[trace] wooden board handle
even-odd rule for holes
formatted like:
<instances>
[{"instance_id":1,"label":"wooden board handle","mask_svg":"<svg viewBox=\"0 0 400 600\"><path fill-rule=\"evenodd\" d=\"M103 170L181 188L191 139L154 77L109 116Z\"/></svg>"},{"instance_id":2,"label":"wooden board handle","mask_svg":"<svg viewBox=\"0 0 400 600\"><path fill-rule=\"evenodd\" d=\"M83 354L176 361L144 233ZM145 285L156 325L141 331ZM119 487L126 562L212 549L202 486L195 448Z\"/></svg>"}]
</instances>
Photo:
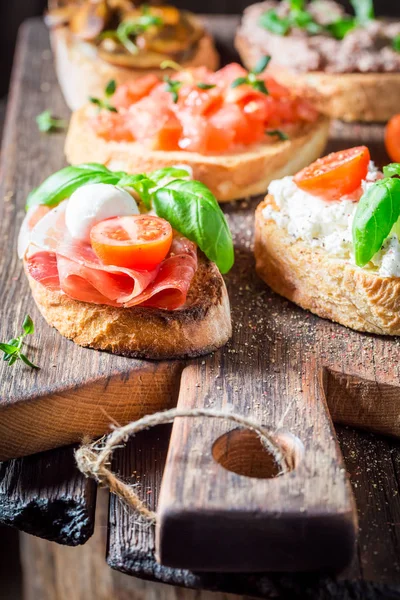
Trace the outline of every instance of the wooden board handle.
<instances>
[{"instance_id":1,"label":"wooden board handle","mask_svg":"<svg viewBox=\"0 0 400 600\"><path fill-rule=\"evenodd\" d=\"M182 409L208 407L223 409L229 407L276 432L294 470L278 477L275 463L262 447L256 434L235 428L231 423L214 419L179 419L174 423L158 506L157 557L163 565L194 570L227 571L257 571L272 570L289 571L328 568L340 569L350 562L353 551L357 527L354 501L324 397L322 372L311 360L302 376L295 370L285 373L286 385L279 376L274 382L264 381L256 376L241 379L237 372L222 378L215 357L211 362L191 364L183 372L178 407ZM269 385L269 393L264 390Z\"/></svg>"}]
</instances>

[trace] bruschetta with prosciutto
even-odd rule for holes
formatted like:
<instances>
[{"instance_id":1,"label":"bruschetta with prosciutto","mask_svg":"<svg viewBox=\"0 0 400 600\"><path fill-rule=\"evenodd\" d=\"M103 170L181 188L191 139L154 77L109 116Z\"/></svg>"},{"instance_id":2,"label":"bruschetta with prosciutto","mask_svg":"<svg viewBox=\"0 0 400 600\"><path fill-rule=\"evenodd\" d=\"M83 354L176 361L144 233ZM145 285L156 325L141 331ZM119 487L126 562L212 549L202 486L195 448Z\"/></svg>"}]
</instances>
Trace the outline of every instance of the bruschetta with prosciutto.
<instances>
[{"instance_id":1,"label":"bruschetta with prosciutto","mask_svg":"<svg viewBox=\"0 0 400 600\"><path fill-rule=\"evenodd\" d=\"M274 291L322 317L330 319L353 329L377 334L400 335L400 163L391 163L380 172L371 160L368 147L362 146L331 154L319 160L295 175L271 182L268 195L256 211L255 255L257 272Z\"/></svg>"},{"instance_id":2,"label":"bruschetta with prosciutto","mask_svg":"<svg viewBox=\"0 0 400 600\"><path fill-rule=\"evenodd\" d=\"M224 216L211 192L203 184L191 180L186 169L170 168L151 173L131 176L123 172L113 172L98 163L65 168L51 176L27 198L27 213L20 232L18 249L37 306L48 323L78 344L127 356L160 359L199 355L210 352L224 344L231 335L229 300L221 272L227 272L233 264L233 249L231 235Z\"/></svg>"},{"instance_id":3,"label":"bruschetta with prosciutto","mask_svg":"<svg viewBox=\"0 0 400 600\"><path fill-rule=\"evenodd\" d=\"M295 172L319 156L323 150L328 136L329 120L321 116L309 103L279 84L266 73L269 57L263 57L250 73L238 64L231 64L216 72L203 68L179 71L161 80L153 75L118 86L113 94L105 99L95 99L73 114L66 142L66 157L71 164L93 161L107 165L110 169L122 169L131 173L147 171L178 163L187 165L192 169L194 178L203 182L213 193L220 202L233 200L265 192L271 179Z\"/></svg>"}]
</instances>

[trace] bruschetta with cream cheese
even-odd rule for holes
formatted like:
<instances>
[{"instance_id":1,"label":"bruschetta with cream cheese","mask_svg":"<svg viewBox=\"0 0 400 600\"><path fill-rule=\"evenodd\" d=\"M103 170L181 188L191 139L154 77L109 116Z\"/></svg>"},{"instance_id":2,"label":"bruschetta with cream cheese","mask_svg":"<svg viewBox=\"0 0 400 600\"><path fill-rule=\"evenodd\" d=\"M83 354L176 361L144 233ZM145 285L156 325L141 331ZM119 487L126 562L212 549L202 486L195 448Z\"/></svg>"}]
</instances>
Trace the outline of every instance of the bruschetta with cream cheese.
<instances>
[{"instance_id":1,"label":"bruschetta with cream cheese","mask_svg":"<svg viewBox=\"0 0 400 600\"><path fill-rule=\"evenodd\" d=\"M231 235L224 216L211 192L201 183L191 180L186 169L170 168L151 173L131 176L123 172L112 172L102 165L86 164L63 169L49 177L27 199L27 213L20 232L18 248L35 301L44 318L63 335L81 345L131 357L162 359L205 354L225 344L231 334L229 301L221 272L227 272L233 264L233 248Z\"/></svg>"},{"instance_id":2,"label":"bruschetta with cream cheese","mask_svg":"<svg viewBox=\"0 0 400 600\"><path fill-rule=\"evenodd\" d=\"M372 0L350 0L356 14L348 14L340 3L329 0L308 1L304 0L266 0L249 6L246 10L236 36L236 45L243 62L248 68L252 68L260 57L266 53L272 56L270 67L271 74L281 83L296 90L311 101L317 108L329 116L347 121L386 121L399 111L400 79L400 21L379 18L375 18Z\"/></svg>"},{"instance_id":3,"label":"bruschetta with cream cheese","mask_svg":"<svg viewBox=\"0 0 400 600\"><path fill-rule=\"evenodd\" d=\"M371 163L369 149L363 146L327 155L295 175L271 182L268 195L256 210L255 256L257 273L274 291L316 314L356 330L379 334L400 335L400 167L399 163L392 163L380 171Z\"/></svg>"},{"instance_id":4,"label":"bruschetta with cream cheese","mask_svg":"<svg viewBox=\"0 0 400 600\"><path fill-rule=\"evenodd\" d=\"M166 5L158 6L139 5L131 0L50 0L45 20L49 27L58 80L68 105L73 111L86 103L89 96L97 97L101 95L108 81L113 80L120 84L150 73L160 75L160 64L166 60L176 61L188 67L204 66L215 70L220 62L212 39L196 16L188 11L181 11L173 6Z\"/></svg>"},{"instance_id":5,"label":"bruschetta with cream cheese","mask_svg":"<svg viewBox=\"0 0 400 600\"><path fill-rule=\"evenodd\" d=\"M69 163L98 162L116 170L122 169L130 173L145 172L172 164L186 164L192 169L194 178L203 182L221 202L264 193L271 179L294 173L319 156L325 147L330 121L318 113L309 103L279 84L265 72L270 57L263 57L250 73L238 64L231 64L216 72L203 68L179 71L161 80L153 75L120 86L106 98L95 99L73 114L66 142L66 156Z\"/></svg>"}]
</instances>

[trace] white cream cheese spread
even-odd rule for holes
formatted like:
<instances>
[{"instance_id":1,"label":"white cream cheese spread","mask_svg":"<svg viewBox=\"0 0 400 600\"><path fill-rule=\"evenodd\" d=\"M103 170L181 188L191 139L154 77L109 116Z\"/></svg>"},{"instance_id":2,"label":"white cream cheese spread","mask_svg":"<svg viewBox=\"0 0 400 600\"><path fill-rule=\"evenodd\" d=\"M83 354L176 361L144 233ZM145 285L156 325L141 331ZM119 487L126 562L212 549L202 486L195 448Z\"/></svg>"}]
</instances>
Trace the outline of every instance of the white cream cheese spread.
<instances>
[{"instance_id":1,"label":"white cream cheese spread","mask_svg":"<svg viewBox=\"0 0 400 600\"><path fill-rule=\"evenodd\" d=\"M264 218L274 220L280 228L286 229L293 238L302 240L312 247L320 247L335 257L344 259L354 264L354 260L352 240L352 223L357 207L357 203L354 199L358 200L361 194L360 190L353 196L345 196L339 201L327 201L322 198L311 195L297 187L291 176L270 182L269 192L273 197L278 210L269 204L263 211ZM400 277L400 244L396 233L392 232L369 264L363 268L375 271L382 277ZM379 172L371 161L366 179L362 184L363 191L379 177Z\"/></svg>"}]
</instances>

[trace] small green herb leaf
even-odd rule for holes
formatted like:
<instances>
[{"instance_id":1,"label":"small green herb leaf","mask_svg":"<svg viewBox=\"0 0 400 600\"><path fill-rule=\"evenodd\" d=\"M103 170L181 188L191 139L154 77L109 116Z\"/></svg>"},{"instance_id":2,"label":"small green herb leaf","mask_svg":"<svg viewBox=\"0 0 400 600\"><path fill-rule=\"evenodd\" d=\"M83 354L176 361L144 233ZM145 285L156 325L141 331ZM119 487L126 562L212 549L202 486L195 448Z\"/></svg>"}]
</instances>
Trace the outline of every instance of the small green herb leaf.
<instances>
[{"instance_id":1,"label":"small green herb leaf","mask_svg":"<svg viewBox=\"0 0 400 600\"><path fill-rule=\"evenodd\" d=\"M373 0L349 0L354 10L356 17L359 24L364 25L369 21L374 19L375 15L374 10Z\"/></svg>"},{"instance_id":2,"label":"small green herb leaf","mask_svg":"<svg viewBox=\"0 0 400 600\"><path fill-rule=\"evenodd\" d=\"M35 327L34 329L34 324L30 316L28 315L26 315L26 316L23 323L23 329L25 333L26 334L30 334L30 335L34 333Z\"/></svg>"},{"instance_id":3,"label":"small green herb leaf","mask_svg":"<svg viewBox=\"0 0 400 600\"><path fill-rule=\"evenodd\" d=\"M215 88L217 86L214 84L208 84L203 82L199 82L195 85L200 89L203 90L207 90Z\"/></svg>"},{"instance_id":4,"label":"small green herb leaf","mask_svg":"<svg viewBox=\"0 0 400 600\"><path fill-rule=\"evenodd\" d=\"M58 130L64 129L67 125L66 121L57 118L53 118L50 111L46 110L36 117L37 124L40 131L45 133Z\"/></svg>"},{"instance_id":5,"label":"small green herb leaf","mask_svg":"<svg viewBox=\"0 0 400 600\"><path fill-rule=\"evenodd\" d=\"M211 191L203 184L197 181L184 181L176 180L156 190L153 199L153 205L157 215L169 221L171 225L186 237L196 243L209 259L216 263L222 273L229 271L234 261L234 252L231 234L223 213Z\"/></svg>"},{"instance_id":6,"label":"small green herb leaf","mask_svg":"<svg viewBox=\"0 0 400 600\"><path fill-rule=\"evenodd\" d=\"M166 90L167 92L171 93L172 97L174 103L177 103L179 98L179 91L181 88L183 84L183 82L176 80L174 80L167 76L165 76L164 79Z\"/></svg>"},{"instance_id":7,"label":"small green herb leaf","mask_svg":"<svg viewBox=\"0 0 400 600\"><path fill-rule=\"evenodd\" d=\"M345 17L347 18L340 19L331 23L326 26L326 30L336 39L341 40L352 30L357 26L357 22L355 18L351 17Z\"/></svg>"},{"instance_id":8,"label":"small green herb leaf","mask_svg":"<svg viewBox=\"0 0 400 600\"><path fill-rule=\"evenodd\" d=\"M116 81L114 80L110 80L107 85L105 89L105 93L106 97L110 97L115 94L116 88Z\"/></svg>"},{"instance_id":9,"label":"small green herb leaf","mask_svg":"<svg viewBox=\"0 0 400 600\"><path fill-rule=\"evenodd\" d=\"M279 17L275 9L270 9L261 15L259 22L260 26L266 29L272 33L283 36L287 34L291 27L290 19L286 17L284 18Z\"/></svg>"},{"instance_id":10,"label":"small green herb leaf","mask_svg":"<svg viewBox=\"0 0 400 600\"><path fill-rule=\"evenodd\" d=\"M17 346L16 346L5 343L0 343L0 350L4 352L8 355L12 355L19 351Z\"/></svg>"},{"instance_id":11,"label":"small green herb leaf","mask_svg":"<svg viewBox=\"0 0 400 600\"><path fill-rule=\"evenodd\" d=\"M400 176L400 163L390 163L390 164L384 167L383 168L383 172L385 177L393 177Z\"/></svg>"},{"instance_id":12,"label":"small green herb leaf","mask_svg":"<svg viewBox=\"0 0 400 600\"><path fill-rule=\"evenodd\" d=\"M250 71L256 75L258 75L264 72L271 60L271 56L267 55L260 57L255 66L255 67Z\"/></svg>"},{"instance_id":13,"label":"small green herb leaf","mask_svg":"<svg viewBox=\"0 0 400 600\"><path fill-rule=\"evenodd\" d=\"M392 46L395 51L400 53L400 34L399 34L393 38L392 42Z\"/></svg>"},{"instance_id":14,"label":"small green herb leaf","mask_svg":"<svg viewBox=\"0 0 400 600\"><path fill-rule=\"evenodd\" d=\"M94 97L89 97L89 101L98 107L100 110L103 109L107 110L111 112L118 112L116 108L104 100Z\"/></svg>"},{"instance_id":15,"label":"small green herb leaf","mask_svg":"<svg viewBox=\"0 0 400 600\"><path fill-rule=\"evenodd\" d=\"M368 188L359 201L353 223L353 242L356 264L361 267L368 263L371 259L381 247L384 241L388 236L393 226L400 217L400 179L396 178L387 178L378 181Z\"/></svg>"},{"instance_id":16,"label":"small green herb leaf","mask_svg":"<svg viewBox=\"0 0 400 600\"><path fill-rule=\"evenodd\" d=\"M231 88L235 88L248 83L248 77L239 77L233 81L231 85Z\"/></svg>"},{"instance_id":17,"label":"small green herb leaf","mask_svg":"<svg viewBox=\"0 0 400 600\"><path fill-rule=\"evenodd\" d=\"M23 321L23 333L18 337L12 339L7 343L0 343L0 349L4 354L3 360L7 362L10 367L19 359L32 368L39 369L39 367L33 364L21 351L21 349L25 336L34 333L34 325L32 320L28 314Z\"/></svg>"},{"instance_id":18,"label":"small green herb leaf","mask_svg":"<svg viewBox=\"0 0 400 600\"><path fill-rule=\"evenodd\" d=\"M278 129L274 130L266 130L265 133L269 136L274 136L278 137L281 141L289 140L289 139L288 135L284 132Z\"/></svg>"}]
</instances>

